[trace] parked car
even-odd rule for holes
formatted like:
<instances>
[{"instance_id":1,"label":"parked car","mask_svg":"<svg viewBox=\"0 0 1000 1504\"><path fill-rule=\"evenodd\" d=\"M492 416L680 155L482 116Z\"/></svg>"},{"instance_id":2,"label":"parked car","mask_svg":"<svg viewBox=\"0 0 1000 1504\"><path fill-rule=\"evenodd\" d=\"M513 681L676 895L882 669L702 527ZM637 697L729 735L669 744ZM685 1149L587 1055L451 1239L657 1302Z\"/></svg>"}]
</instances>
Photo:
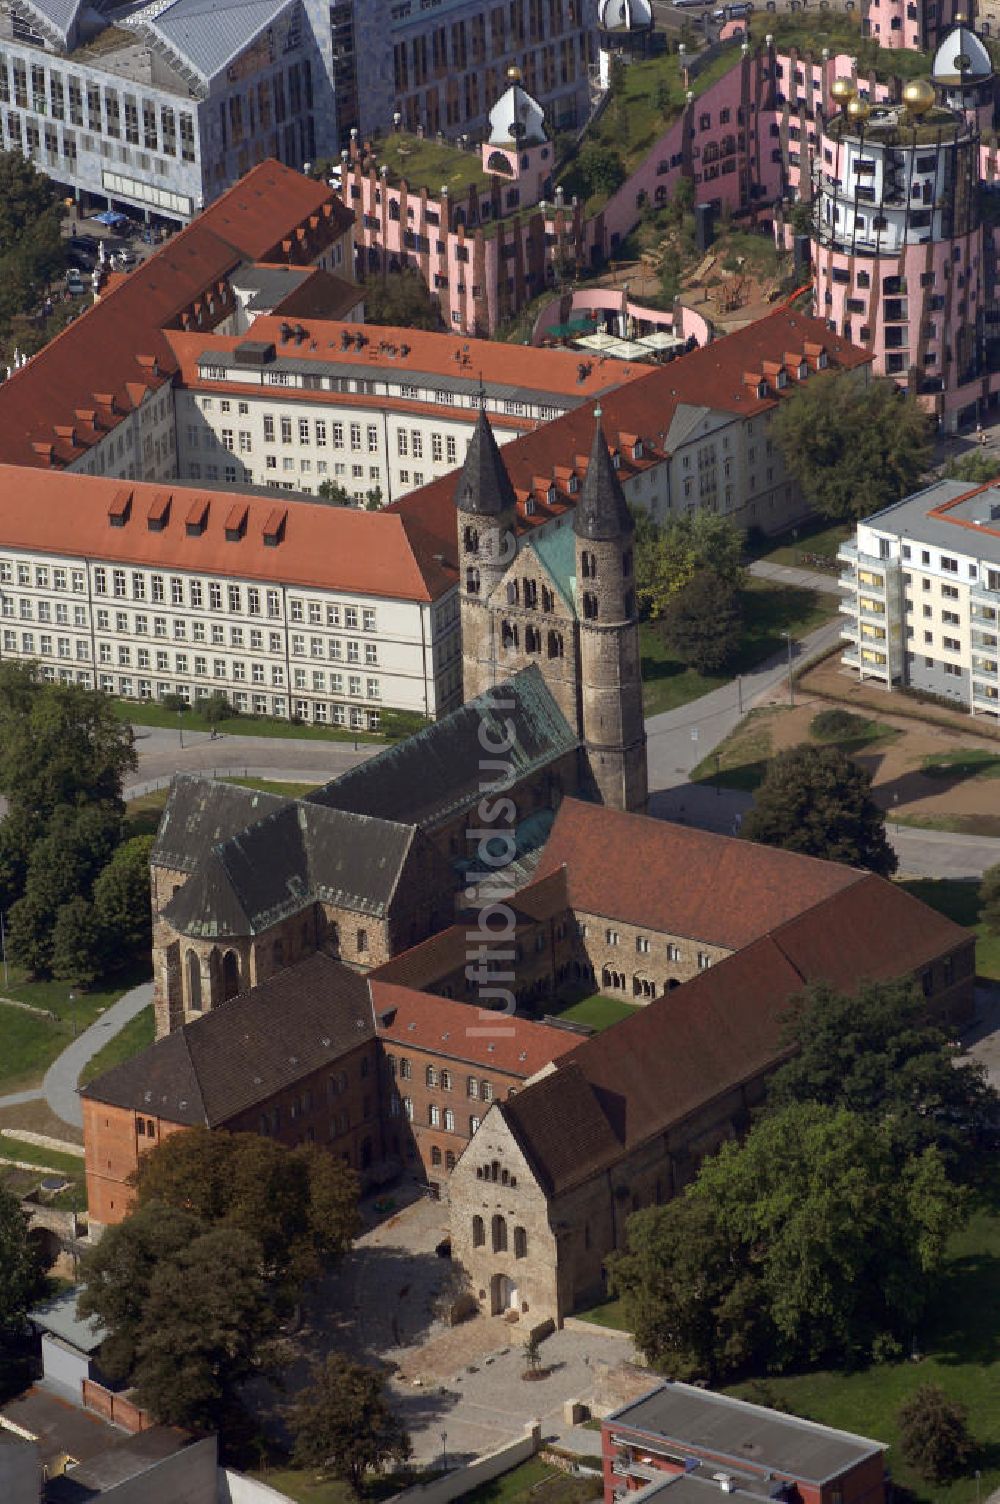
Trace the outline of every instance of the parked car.
<instances>
[{"instance_id":1,"label":"parked car","mask_svg":"<svg viewBox=\"0 0 1000 1504\"><path fill-rule=\"evenodd\" d=\"M71 247L67 255L67 264L69 268L88 273L94 269L97 263L97 255L81 248Z\"/></svg>"},{"instance_id":2,"label":"parked car","mask_svg":"<svg viewBox=\"0 0 1000 1504\"><path fill-rule=\"evenodd\" d=\"M67 293L74 297L83 296L86 291L86 285L79 270L75 268L71 268L66 274L65 285Z\"/></svg>"},{"instance_id":3,"label":"parked car","mask_svg":"<svg viewBox=\"0 0 1000 1504\"><path fill-rule=\"evenodd\" d=\"M78 250L96 256L100 245L98 237L88 234L76 234L69 237L68 243L71 250Z\"/></svg>"},{"instance_id":4,"label":"parked car","mask_svg":"<svg viewBox=\"0 0 1000 1504\"><path fill-rule=\"evenodd\" d=\"M746 0L736 0L736 3L727 4L717 9L712 12L712 19L719 22L737 19L743 19L749 17L753 10L753 4Z\"/></svg>"}]
</instances>

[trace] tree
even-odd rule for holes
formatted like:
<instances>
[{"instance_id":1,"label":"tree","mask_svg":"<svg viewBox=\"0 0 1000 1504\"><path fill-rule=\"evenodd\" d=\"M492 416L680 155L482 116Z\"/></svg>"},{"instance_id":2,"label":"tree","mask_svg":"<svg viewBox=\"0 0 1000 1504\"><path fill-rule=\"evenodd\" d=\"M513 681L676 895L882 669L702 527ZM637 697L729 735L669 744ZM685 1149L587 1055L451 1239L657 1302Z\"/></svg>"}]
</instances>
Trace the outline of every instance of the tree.
<instances>
[{"instance_id":1,"label":"tree","mask_svg":"<svg viewBox=\"0 0 1000 1504\"><path fill-rule=\"evenodd\" d=\"M154 1202L191 1210L205 1226L224 1225L251 1233L260 1245L264 1270L286 1300L295 1300L302 1282L319 1274L323 1260L343 1256L357 1232L357 1181L352 1172L315 1145L306 1144L293 1149L255 1134L233 1134L198 1127L162 1140L142 1157L136 1179L138 1206Z\"/></svg>"},{"instance_id":2,"label":"tree","mask_svg":"<svg viewBox=\"0 0 1000 1504\"><path fill-rule=\"evenodd\" d=\"M216 690L202 705L202 713L206 722L213 727L234 715L234 709L225 694Z\"/></svg>"},{"instance_id":3,"label":"tree","mask_svg":"<svg viewBox=\"0 0 1000 1504\"><path fill-rule=\"evenodd\" d=\"M980 918L992 934L1000 934L1000 863L988 869L983 875L979 889L980 907Z\"/></svg>"},{"instance_id":4,"label":"tree","mask_svg":"<svg viewBox=\"0 0 1000 1504\"><path fill-rule=\"evenodd\" d=\"M899 1165L890 1138L863 1115L814 1103L797 1103L761 1118L743 1143L728 1143L704 1163L684 1197L629 1219L627 1252L612 1259L612 1279L624 1289L627 1313L641 1316L651 1359L661 1368L695 1371L700 1363L715 1377L737 1370L751 1358L778 1372L795 1364L862 1359L887 1342L908 1335L924 1310L949 1237L965 1206L964 1194L949 1182L941 1156L933 1147ZM708 1208L699 1224L686 1202L701 1202Z\"/></svg>"},{"instance_id":5,"label":"tree","mask_svg":"<svg viewBox=\"0 0 1000 1504\"><path fill-rule=\"evenodd\" d=\"M682 1195L665 1208L651 1208L635 1213L628 1222L626 1251L616 1254L610 1264L611 1290L623 1298L636 1343L652 1365L687 1380L704 1377L711 1383L728 1371L741 1369L752 1357L759 1337L760 1313L756 1303L757 1287L748 1270L736 1263L736 1250L720 1226L714 1206L706 1199Z\"/></svg>"},{"instance_id":6,"label":"tree","mask_svg":"<svg viewBox=\"0 0 1000 1504\"><path fill-rule=\"evenodd\" d=\"M341 483L326 478L318 487L318 495L327 501L340 506L349 506L353 504L351 496Z\"/></svg>"},{"instance_id":7,"label":"tree","mask_svg":"<svg viewBox=\"0 0 1000 1504\"><path fill-rule=\"evenodd\" d=\"M595 196L610 198L625 181L626 170L619 151L593 140L583 146L578 155L576 166L583 186L584 196L588 198Z\"/></svg>"},{"instance_id":8,"label":"tree","mask_svg":"<svg viewBox=\"0 0 1000 1504\"><path fill-rule=\"evenodd\" d=\"M120 807L124 774L138 766L132 729L116 717L112 704L103 693L77 685L51 684L40 679L35 665L6 662L0 666L0 790L15 808L29 809L39 818L48 818L57 806L89 802Z\"/></svg>"},{"instance_id":9,"label":"tree","mask_svg":"<svg viewBox=\"0 0 1000 1504\"><path fill-rule=\"evenodd\" d=\"M440 330L443 324L439 308L418 271L406 267L401 271L372 276L364 285L365 324L385 324L417 329Z\"/></svg>"},{"instance_id":10,"label":"tree","mask_svg":"<svg viewBox=\"0 0 1000 1504\"><path fill-rule=\"evenodd\" d=\"M27 1312L45 1291L44 1271L36 1247L29 1236L29 1217L23 1210L16 1196L0 1184L0 1336L17 1332L23 1327Z\"/></svg>"},{"instance_id":11,"label":"tree","mask_svg":"<svg viewBox=\"0 0 1000 1504\"><path fill-rule=\"evenodd\" d=\"M61 906L56 915L52 933L51 969L55 977L67 980L84 989L93 986L103 973L104 965L102 926L98 921L93 904L80 895Z\"/></svg>"},{"instance_id":12,"label":"tree","mask_svg":"<svg viewBox=\"0 0 1000 1504\"><path fill-rule=\"evenodd\" d=\"M11 954L38 977L53 973L56 920L63 907L78 899L88 900L98 869L109 860L123 829L119 806L107 803L59 804L50 813L42 834L34 841L28 858L23 897L11 908ZM68 975L87 950L80 927L84 912L76 905L61 934L62 943L69 944L76 958L70 965ZM89 951L91 961L97 962L98 951ZM84 972L90 969L90 959L82 963ZM70 952L63 950L61 959L68 960Z\"/></svg>"},{"instance_id":13,"label":"tree","mask_svg":"<svg viewBox=\"0 0 1000 1504\"><path fill-rule=\"evenodd\" d=\"M878 380L865 385L851 372L832 372L812 374L777 406L771 433L782 452L786 466L799 483L806 501L825 517L855 521L887 506L916 490L931 460L931 421L912 397L901 395L891 380Z\"/></svg>"},{"instance_id":14,"label":"tree","mask_svg":"<svg viewBox=\"0 0 1000 1504\"><path fill-rule=\"evenodd\" d=\"M793 1103L814 1102L871 1116L891 1136L903 1160L935 1144L949 1165L960 1169L967 1159L970 1136L977 1126L994 1120L1000 1103L980 1064L963 1059L942 1028L928 1018L925 1000L911 981L867 982L853 996L840 993L824 982L806 989L790 1018L786 1036L796 1054L774 1074L769 1084L768 1105L779 1109Z\"/></svg>"},{"instance_id":15,"label":"tree","mask_svg":"<svg viewBox=\"0 0 1000 1504\"><path fill-rule=\"evenodd\" d=\"M723 585L738 589L743 581L742 556L743 539L737 528L727 519L705 511L696 511L671 520L665 527L658 527L646 512L637 509L634 514L636 525L634 546L636 588L641 611L654 620L664 615L673 597L701 571L711 570Z\"/></svg>"},{"instance_id":16,"label":"tree","mask_svg":"<svg viewBox=\"0 0 1000 1504\"><path fill-rule=\"evenodd\" d=\"M976 484L982 484L995 479L1000 473L1000 461L994 456L978 451L973 451L947 461L942 473L944 478L953 478Z\"/></svg>"},{"instance_id":17,"label":"tree","mask_svg":"<svg viewBox=\"0 0 1000 1504\"><path fill-rule=\"evenodd\" d=\"M150 872L150 857L154 838L148 835L133 838L119 845L93 884L93 904L95 918L101 939L105 965L126 964L149 951L152 941Z\"/></svg>"},{"instance_id":18,"label":"tree","mask_svg":"<svg viewBox=\"0 0 1000 1504\"><path fill-rule=\"evenodd\" d=\"M662 634L668 646L680 660L702 674L715 672L723 668L734 656L740 647L743 621L739 594L733 586L720 578L713 569L701 568L669 599L661 623Z\"/></svg>"},{"instance_id":19,"label":"tree","mask_svg":"<svg viewBox=\"0 0 1000 1504\"><path fill-rule=\"evenodd\" d=\"M152 1272L137 1339L132 1376L140 1404L147 1406L161 1423L204 1429L217 1429L237 1405L238 1389L254 1376L274 1377L282 1365L276 1340L279 1322L262 1272L260 1246L250 1233L225 1226L205 1231L168 1258L159 1258Z\"/></svg>"},{"instance_id":20,"label":"tree","mask_svg":"<svg viewBox=\"0 0 1000 1504\"><path fill-rule=\"evenodd\" d=\"M294 1440L293 1461L298 1466L323 1469L349 1482L356 1492L360 1492L367 1471L383 1468L390 1461L404 1462L412 1452L408 1434L388 1406L383 1375L376 1370L352 1361L345 1355L334 1351L312 1367L310 1382L304 1385L285 1413Z\"/></svg>"},{"instance_id":21,"label":"tree","mask_svg":"<svg viewBox=\"0 0 1000 1504\"><path fill-rule=\"evenodd\" d=\"M962 1474L975 1450L969 1433L966 1408L949 1397L938 1384L924 1383L898 1408L896 1417L903 1457L925 1481L940 1484Z\"/></svg>"},{"instance_id":22,"label":"tree","mask_svg":"<svg viewBox=\"0 0 1000 1504\"><path fill-rule=\"evenodd\" d=\"M525 1370L529 1375L537 1372L541 1364L541 1355L539 1341L533 1330L527 1338L524 1344L524 1354Z\"/></svg>"},{"instance_id":23,"label":"tree","mask_svg":"<svg viewBox=\"0 0 1000 1504\"><path fill-rule=\"evenodd\" d=\"M771 761L752 808L743 822L743 833L749 840L865 868L886 877L896 870L897 858L886 838L884 815L871 797L871 775L834 747L802 745L782 751Z\"/></svg>"},{"instance_id":24,"label":"tree","mask_svg":"<svg viewBox=\"0 0 1000 1504\"><path fill-rule=\"evenodd\" d=\"M0 152L0 323L9 328L12 319L33 309L43 288L65 266L65 248L61 235L62 208L58 191L50 179L35 170L33 164L18 151Z\"/></svg>"}]
</instances>

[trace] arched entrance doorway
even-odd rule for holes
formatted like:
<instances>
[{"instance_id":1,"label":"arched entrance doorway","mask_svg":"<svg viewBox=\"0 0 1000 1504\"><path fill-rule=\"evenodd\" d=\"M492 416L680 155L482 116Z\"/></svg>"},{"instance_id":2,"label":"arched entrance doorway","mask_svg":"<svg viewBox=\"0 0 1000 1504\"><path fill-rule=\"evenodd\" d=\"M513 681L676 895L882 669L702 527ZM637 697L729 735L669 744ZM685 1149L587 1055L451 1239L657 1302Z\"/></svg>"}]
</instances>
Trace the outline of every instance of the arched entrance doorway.
<instances>
[{"instance_id":1,"label":"arched entrance doorway","mask_svg":"<svg viewBox=\"0 0 1000 1504\"><path fill-rule=\"evenodd\" d=\"M508 1276L504 1274L494 1274L491 1280L491 1314L500 1315L509 1310L518 1311L518 1289L516 1283Z\"/></svg>"}]
</instances>

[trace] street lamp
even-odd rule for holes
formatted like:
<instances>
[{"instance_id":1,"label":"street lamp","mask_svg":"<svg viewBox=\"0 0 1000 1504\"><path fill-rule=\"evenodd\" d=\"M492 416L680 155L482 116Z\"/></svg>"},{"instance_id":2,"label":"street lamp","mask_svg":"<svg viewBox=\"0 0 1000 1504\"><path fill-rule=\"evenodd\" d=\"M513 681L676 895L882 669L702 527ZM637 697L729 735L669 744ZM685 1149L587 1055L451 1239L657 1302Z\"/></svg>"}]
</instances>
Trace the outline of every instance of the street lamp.
<instances>
[{"instance_id":1,"label":"street lamp","mask_svg":"<svg viewBox=\"0 0 1000 1504\"><path fill-rule=\"evenodd\" d=\"M68 997L71 1013L72 1035L75 1039L77 1031L75 1007L76 997L75 991L70 990Z\"/></svg>"},{"instance_id":2,"label":"street lamp","mask_svg":"<svg viewBox=\"0 0 1000 1504\"><path fill-rule=\"evenodd\" d=\"M178 724L180 747L183 751L184 746L183 739L183 723L182 719L183 711L179 708L177 712L178 718Z\"/></svg>"},{"instance_id":3,"label":"street lamp","mask_svg":"<svg viewBox=\"0 0 1000 1504\"><path fill-rule=\"evenodd\" d=\"M794 707L794 684L792 672L792 635L790 631L786 630L781 634L785 637L787 646L787 666L789 697L789 705Z\"/></svg>"},{"instance_id":4,"label":"street lamp","mask_svg":"<svg viewBox=\"0 0 1000 1504\"><path fill-rule=\"evenodd\" d=\"M442 1471L447 1471L447 1454L446 1450L447 1434L445 1431L441 1431L442 1453Z\"/></svg>"}]
</instances>

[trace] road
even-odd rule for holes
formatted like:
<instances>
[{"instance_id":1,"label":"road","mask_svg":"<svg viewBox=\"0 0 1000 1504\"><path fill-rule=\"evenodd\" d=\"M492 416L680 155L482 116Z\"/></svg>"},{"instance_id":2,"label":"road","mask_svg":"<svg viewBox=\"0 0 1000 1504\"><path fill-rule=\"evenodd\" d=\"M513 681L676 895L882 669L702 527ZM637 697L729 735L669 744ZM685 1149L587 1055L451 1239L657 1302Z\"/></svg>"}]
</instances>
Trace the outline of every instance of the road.
<instances>
[{"instance_id":1,"label":"road","mask_svg":"<svg viewBox=\"0 0 1000 1504\"><path fill-rule=\"evenodd\" d=\"M134 729L139 763L136 773L126 781L126 794L132 797L151 788L166 784L175 772L204 772L221 775L257 776L273 780L309 783L324 783L374 754L377 744L298 738L268 738L246 735L220 735L213 739L210 733L183 731L183 747L177 730L136 725Z\"/></svg>"}]
</instances>

